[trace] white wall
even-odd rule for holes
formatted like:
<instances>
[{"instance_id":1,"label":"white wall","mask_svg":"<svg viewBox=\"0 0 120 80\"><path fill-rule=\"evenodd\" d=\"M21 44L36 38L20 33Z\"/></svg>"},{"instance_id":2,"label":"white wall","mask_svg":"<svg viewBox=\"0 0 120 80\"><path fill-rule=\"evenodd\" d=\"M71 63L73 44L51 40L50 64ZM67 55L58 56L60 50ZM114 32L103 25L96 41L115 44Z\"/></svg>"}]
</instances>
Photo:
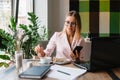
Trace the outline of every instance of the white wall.
<instances>
[{"instance_id":1,"label":"white wall","mask_svg":"<svg viewBox=\"0 0 120 80\"><path fill-rule=\"evenodd\" d=\"M35 0L35 12L38 17L42 20L42 24L45 24L46 27L48 27L48 29L51 33L50 38L52 34L56 31L61 31L63 27L65 16L66 14L69 10L69 0Z\"/></svg>"},{"instance_id":2,"label":"white wall","mask_svg":"<svg viewBox=\"0 0 120 80\"><path fill-rule=\"evenodd\" d=\"M39 17L40 23L41 25L45 25L47 28L48 24L48 15L47 17L48 9L47 11L48 6L47 8L48 4L47 6L48 0L35 0L35 14Z\"/></svg>"},{"instance_id":3,"label":"white wall","mask_svg":"<svg viewBox=\"0 0 120 80\"><path fill-rule=\"evenodd\" d=\"M63 27L65 17L66 13L69 11L69 0L48 0L48 29L52 32L51 35L56 31L61 31Z\"/></svg>"}]
</instances>

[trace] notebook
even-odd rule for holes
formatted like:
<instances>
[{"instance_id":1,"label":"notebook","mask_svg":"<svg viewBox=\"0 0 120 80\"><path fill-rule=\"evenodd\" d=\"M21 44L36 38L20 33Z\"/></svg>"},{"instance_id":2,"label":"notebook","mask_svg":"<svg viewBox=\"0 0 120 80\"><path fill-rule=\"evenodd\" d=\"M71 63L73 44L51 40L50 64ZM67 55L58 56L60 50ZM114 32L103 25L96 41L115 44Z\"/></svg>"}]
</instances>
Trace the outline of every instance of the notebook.
<instances>
[{"instance_id":1,"label":"notebook","mask_svg":"<svg viewBox=\"0 0 120 80\"><path fill-rule=\"evenodd\" d=\"M28 78L37 79L41 79L50 69L50 65L45 65L47 66L33 66L29 68L23 72L18 76L21 78Z\"/></svg>"},{"instance_id":2,"label":"notebook","mask_svg":"<svg viewBox=\"0 0 120 80\"><path fill-rule=\"evenodd\" d=\"M77 80L78 77L86 73L87 70L82 69L78 68L76 68L65 66L56 65L52 65L51 68L50 72L46 75L49 77L54 78L58 80Z\"/></svg>"},{"instance_id":3,"label":"notebook","mask_svg":"<svg viewBox=\"0 0 120 80\"><path fill-rule=\"evenodd\" d=\"M120 60L119 62L120 54L120 37L95 37L91 39L91 54L90 61L85 63L79 63L79 64L75 62L73 64L77 66L88 70L89 71L95 71L109 69L113 68L120 67Z\"/></svg>"}]
</instances>

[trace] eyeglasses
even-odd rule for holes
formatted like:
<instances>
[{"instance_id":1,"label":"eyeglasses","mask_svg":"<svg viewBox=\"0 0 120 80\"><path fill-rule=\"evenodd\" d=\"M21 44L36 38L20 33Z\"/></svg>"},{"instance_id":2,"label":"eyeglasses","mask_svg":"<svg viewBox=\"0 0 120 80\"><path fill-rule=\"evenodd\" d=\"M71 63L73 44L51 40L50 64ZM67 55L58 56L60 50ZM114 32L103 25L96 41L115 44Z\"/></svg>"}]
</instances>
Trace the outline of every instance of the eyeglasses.
<instances>
[{"instance_id":1,"label":"eyeglasses","mask_svg":"<svg viewBox=\"0 0 120 80\"><path fill-rule=\"evenodd\" d=\"M75 22L65 21L65 25L67 26L71 25L69 26L75 27L76 25L76 23Z\"/></svg>"}]
</instances>

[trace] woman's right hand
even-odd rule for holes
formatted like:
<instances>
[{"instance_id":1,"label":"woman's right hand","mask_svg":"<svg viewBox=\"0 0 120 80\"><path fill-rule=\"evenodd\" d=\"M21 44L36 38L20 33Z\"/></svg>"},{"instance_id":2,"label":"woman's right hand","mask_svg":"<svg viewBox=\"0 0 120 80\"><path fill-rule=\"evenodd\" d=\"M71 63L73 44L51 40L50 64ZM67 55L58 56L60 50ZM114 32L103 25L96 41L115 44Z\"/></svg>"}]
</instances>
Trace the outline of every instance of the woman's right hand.
<instances>
[{"instance_id":1,"label":"woman's right hand","mask_svg":"<svg viewBox=\"0 0 120 80\"><path fill-rule=\"evenodd\" d=\"M79 55L77 54L79 54L77 50L75 51L76 53L75 55L71 50L70 55L70 56L72 59L73 60L79 59Z\"/></svg>"},{"instance_id":2,"label":"woman's right hand","mask_svg":"<svg viewBox=\"0 0 120 80\"><path fill-rule=\"evenodd\" d=\"M39 45L38 44L35 48L35 52L37 53L38 57L44 57L45 55L44 50L43 52L43 47Z\"/></svg>"}]
</instances>

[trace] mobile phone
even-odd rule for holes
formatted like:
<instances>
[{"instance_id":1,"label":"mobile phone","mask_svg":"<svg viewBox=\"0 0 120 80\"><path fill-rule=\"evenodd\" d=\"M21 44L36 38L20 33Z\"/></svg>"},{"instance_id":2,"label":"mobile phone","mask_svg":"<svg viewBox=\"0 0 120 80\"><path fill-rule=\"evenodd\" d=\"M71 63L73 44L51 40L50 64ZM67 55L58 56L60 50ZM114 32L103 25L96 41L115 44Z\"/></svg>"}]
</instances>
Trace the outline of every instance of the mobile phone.
<instances>
[{"instance_id":1,"label":"mobile phone","mask_svg":"<svg viewBox=\"0 0 120 80\"><path fill-rule=\"evenodd\" d=\"M79 54L80 52L83 47L81 46L76 46L73 51L74 54L76 54L76 50L77 50Z\"/></svg>"}]
</instances>

